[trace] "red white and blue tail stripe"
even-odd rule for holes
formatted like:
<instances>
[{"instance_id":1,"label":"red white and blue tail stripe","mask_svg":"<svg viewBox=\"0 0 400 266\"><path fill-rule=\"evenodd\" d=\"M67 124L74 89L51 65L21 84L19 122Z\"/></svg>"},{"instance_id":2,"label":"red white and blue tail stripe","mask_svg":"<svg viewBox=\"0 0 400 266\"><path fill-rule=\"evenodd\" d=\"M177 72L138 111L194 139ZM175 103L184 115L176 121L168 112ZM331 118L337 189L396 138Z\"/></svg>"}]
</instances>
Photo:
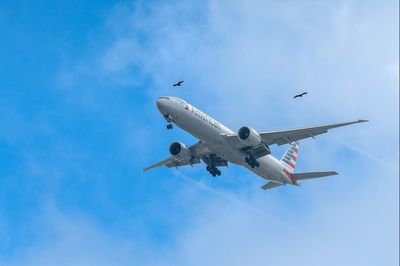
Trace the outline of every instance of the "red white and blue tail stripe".
<instances>
[{"instance_id":1,"label":"red white and blue tail stripe","mask_svg":"<svg viewBox=\"0 0 400 266\"><path fill-rule=\"evenodd\" d=\"M281 161L286 167L289 172L292 173L294 172L295 167L297 158L297 154L299 149L299 143L297 142L292 142L290 147L286 152L282 158Z\"/></svg>"}]
</instances>

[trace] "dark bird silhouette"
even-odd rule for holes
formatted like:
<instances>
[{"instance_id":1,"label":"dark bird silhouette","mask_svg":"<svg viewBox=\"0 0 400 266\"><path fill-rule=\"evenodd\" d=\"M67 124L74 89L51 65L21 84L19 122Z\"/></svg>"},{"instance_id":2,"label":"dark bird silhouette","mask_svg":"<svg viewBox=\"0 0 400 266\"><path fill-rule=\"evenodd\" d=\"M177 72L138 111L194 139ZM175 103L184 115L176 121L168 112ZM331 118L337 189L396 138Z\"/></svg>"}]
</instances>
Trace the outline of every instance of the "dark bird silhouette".
<instances>
[{"instance_id":1,"label":"dark bird silhouette","mask_svg":"<svg viewBox=\"0 0 400 266\"><path fill-rule=\"evenodd\" d=\"M180 81L178 82L174 84L173 83L173 87L177 86L181 86L181 84L185 81Z\"/></svg>"},{"instance_id":2,"label":"dark bird silhouette","mask_svg":"<svg viewBox=\"0 0 400 266\"><path fill-rule=\"evenodd\" d=\"M293 98L296 98L304 96L304 95L308 93L306 92L304 92L300 94L294 96Z\"/></svg>"}]
</instances>

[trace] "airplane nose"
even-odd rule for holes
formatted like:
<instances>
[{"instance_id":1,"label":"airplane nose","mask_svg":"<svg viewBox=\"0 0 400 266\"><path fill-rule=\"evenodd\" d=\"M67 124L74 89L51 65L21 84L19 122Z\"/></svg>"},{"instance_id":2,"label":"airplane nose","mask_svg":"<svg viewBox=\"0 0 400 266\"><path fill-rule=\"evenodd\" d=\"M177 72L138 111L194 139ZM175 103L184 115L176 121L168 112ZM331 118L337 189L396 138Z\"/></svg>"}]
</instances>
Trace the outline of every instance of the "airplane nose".
<instances>
[{"instance_id":1,"label":"airplane nose","mask_svg":"<svg viewBox=\"0 0 400 266\"><path fill-rule=\"evenodd\" d=\"M163 105L162 101L163 100L159 99L156 101L156 105L158 109L161 109Z\"/></svg>"},{"instance_id":2,"label":"airplane nose","mask_svg":"<svg viewBox=\"0 0 400 266\"><path fill-rule=\"evenodd\" d=\"M164 114L166 114L167 113L166 108L167 110L167 106L169 99L166 97L159 97L156 102L156 105L160 112Z\"/></svg>"}]
</instances>

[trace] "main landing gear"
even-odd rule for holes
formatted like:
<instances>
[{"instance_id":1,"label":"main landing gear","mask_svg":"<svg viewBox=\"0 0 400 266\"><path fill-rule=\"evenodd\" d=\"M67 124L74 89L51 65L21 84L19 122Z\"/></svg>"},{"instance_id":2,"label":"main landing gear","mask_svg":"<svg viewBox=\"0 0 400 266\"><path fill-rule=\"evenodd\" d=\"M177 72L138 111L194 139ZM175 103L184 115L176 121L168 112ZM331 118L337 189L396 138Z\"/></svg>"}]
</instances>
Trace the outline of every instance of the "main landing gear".
<instances>
[{"instance_id":1,"label":"main landing gear","mask_svg":"<svg viewBox=\"0 0 400 266\"><path fill-rule=\"evenodd\" d=\"M214 166L210 166L209 164L206 168L209 173L214 177L216 176L220 176L221 175L221 171Z\"/></svg>"},{"instance_id":2,"label":"main landing gear","mask_svg":"<svg viewBox=\"0 0 400 266\"><path fill-rule=\"evenodd\" d=\"M172 121L169 115L164 115L164 117L168 123L166 127L168 130L172 129L173 128L173 124L170 122Z\"/></svg>"},{"instance_id":3,"label":"main landing gear","mask_svg":"<svg viewBox=\"0 0 400 266\"><path fill-rule=\"evenodd\" d=\"M246 163L248 163L248 164L251 168L258 167L260 166L259 162L252 156L249 156L245 158Z\"/></svg>"}]
</instances>

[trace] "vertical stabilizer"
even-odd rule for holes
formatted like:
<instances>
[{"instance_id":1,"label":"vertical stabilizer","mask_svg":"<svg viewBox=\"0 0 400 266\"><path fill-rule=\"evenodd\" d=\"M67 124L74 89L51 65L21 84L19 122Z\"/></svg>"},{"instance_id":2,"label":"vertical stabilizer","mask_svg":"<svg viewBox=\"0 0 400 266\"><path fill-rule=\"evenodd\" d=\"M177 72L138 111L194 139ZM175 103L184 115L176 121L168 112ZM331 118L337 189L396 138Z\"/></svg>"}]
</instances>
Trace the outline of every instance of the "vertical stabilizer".
<instances>
[{"instance_id":1,"label":"vertical stabilizer","mask_svg":"<svg viewBox=\"0 0 400 266\"><path fill-rule=\"evenodd\" d=\"M292 142L291 145L282 158L281 161L284 165L286 165L290 172L293 173L295 168L297 157L298 152L299 148L299 143L297 142Z\"/></svg>"}]
</instances>

